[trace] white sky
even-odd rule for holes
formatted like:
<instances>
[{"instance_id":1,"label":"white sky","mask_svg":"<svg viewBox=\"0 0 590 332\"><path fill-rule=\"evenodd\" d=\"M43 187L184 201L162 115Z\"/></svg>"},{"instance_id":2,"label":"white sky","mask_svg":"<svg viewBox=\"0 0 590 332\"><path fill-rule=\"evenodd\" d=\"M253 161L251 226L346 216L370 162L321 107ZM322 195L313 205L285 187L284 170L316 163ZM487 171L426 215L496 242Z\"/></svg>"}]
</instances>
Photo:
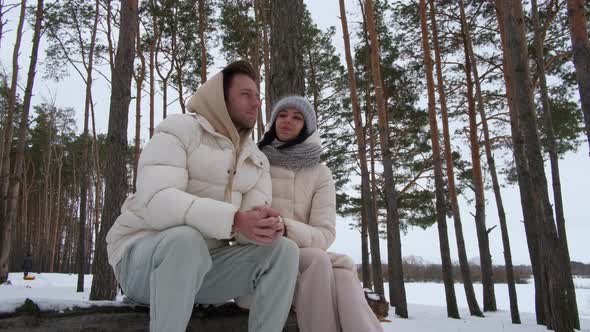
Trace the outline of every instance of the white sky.
<instances>
[{"instance_id":1,"label":"white sky","mask_svg":"<svg viewBox=\"0 0 590 332\"><path fill-rule=\"evenodd\" d=\"M590 167L588 144L584 142L577 153L568 153L560 163L565 213L571 259L588 263L590 256L586 242L590 235L590 214L588 193L583 189L590 188L590 178L587 174ZM37 77L34 90L33 105L54 100L57 106L76 108L79 124L83 115L84 89L82 80L72 71L72 76L60 82L55 82L43 79L43 67L45 40L42 39ZM508 220L513 261L516 264L530 264L522 220L518 187L503 188L503 197ZM440 257L437 228L434 226L426 230L415 228L409 230L407 234L402 236L402 248L403 256L420 256L430 262L440 262ZM334 44L343 57L343 45L339 14L338 1L315 0L305 0L315 22L322 28L335 26L337 30L334 40ZM348 254L357 262L361 262L360 245L360 233L356 230L350 230L348 226L350 220L339 218L337 222L338 236L330 250ZM110 89L101 77L95 73L95 82L93 88L97 126L97 131L104 134L107 130ZM0 47L0 70L10 74L17 10L13 10L8 17L9 23L5 28L5 34ZM464 234L468 258L478 257L477 240L474 221L470 213L475 210L462 199L461 206ZM30 54L31 27L27 26L21 47L19 81L19 86L24 87ZM498 226L490 235L490 249L494 264L504 264L500 230ZM492 192L487 192L486 223L488 228L499 223ZM347 0L349 30L353 31L356 27L353 22L358 20L358 1ZM457 261L456 244L452 219L447 219L452 260ZM129 138L134 136L135 105L133 100L130 109ZM226 61L217 55L215 63L209 67L209 75L215 74ZM381 254L383 262L387 262L386 241L381 240ZM146 139L148 119L145 115L142 119L142 137ZM179 104L175 103L168 108L169 114L180 112ZM161 106L156 106L156 125L161 117ZM169 89L169 102L177 97L176 91ZM148 96L144 95L143 109L148 110ZM161 105L161 98L158 94L156 98L156 105ZM102 71L108 73L106 66ZM550 179L548 167L546 173ZM15 0L7 1L12 4Z\"/></svg>"}]
</instances>

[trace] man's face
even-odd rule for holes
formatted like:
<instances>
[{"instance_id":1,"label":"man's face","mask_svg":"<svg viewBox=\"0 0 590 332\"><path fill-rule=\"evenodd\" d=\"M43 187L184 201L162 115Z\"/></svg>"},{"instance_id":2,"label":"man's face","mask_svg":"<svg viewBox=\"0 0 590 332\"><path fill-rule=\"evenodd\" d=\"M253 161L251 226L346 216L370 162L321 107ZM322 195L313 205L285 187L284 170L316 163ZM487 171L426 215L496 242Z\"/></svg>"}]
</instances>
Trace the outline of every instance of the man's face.
<instances>
[{"instance_id":1,"label":"man's face","mask_svg":"<svg viewBox=\"0 0 590 332\"><path fill-rule=\"evenodd\" d=\"M233 76L228 92L226 104L231 119L238 130L243 129L250 129L254 127L257 119L260 106L259 93L255 81L247 75L241 74L237 74Z\"/></svg>"}]
</instances>

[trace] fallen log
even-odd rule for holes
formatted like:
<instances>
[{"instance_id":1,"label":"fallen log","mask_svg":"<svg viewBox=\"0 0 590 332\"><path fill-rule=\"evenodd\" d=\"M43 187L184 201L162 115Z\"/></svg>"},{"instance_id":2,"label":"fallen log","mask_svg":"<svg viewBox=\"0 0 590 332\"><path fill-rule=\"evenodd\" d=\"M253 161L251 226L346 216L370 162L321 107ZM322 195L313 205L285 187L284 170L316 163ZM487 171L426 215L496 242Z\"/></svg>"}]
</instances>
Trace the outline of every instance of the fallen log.
<instances>
[{"instance_id":1,"label":"fallen log","mask_svg":"<svg viewBox=\"0 0 590 332\"><path fill-rule=\"evenodd\" d=\"M24 304L13 313L0 314L0 330L36 332L36 331L51 332L90 331L94 332L105 331L115 331L136 332L149 330L149 308L145 306L94 306L86 308L76 307L70 309L57 311L53 310L40 310L38 305L28 298ZM229 332L246 332L248 328L248 313L237 307L232 301L217 307L195 307L186 331ZM282 332L298 332L295 313L291 312Z\"/></svg>"}]
</instances>

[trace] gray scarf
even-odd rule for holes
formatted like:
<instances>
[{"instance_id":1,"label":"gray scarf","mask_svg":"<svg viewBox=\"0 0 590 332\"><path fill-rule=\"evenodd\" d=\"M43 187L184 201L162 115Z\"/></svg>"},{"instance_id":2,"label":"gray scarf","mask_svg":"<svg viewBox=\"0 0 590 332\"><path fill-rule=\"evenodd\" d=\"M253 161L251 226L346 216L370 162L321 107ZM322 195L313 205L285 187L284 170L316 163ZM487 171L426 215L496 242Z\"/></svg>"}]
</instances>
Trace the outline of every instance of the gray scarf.
<instances>
[{"instance_id":1,"label":"gray scarf","mask_svg":"<svg viewBox=\"0 0 590 332\"><path fill-rule=\"evenodd\" d=\"M321 146L316 144L303 143L294 145L284 149L277 149L285 143L275 139L271 144L264 146L261 150L267 157L271 165L284 167L293 170L297 170L306 167L314 165L320 162L320 156L322 152Z\"/></svg>"}]
</instances>

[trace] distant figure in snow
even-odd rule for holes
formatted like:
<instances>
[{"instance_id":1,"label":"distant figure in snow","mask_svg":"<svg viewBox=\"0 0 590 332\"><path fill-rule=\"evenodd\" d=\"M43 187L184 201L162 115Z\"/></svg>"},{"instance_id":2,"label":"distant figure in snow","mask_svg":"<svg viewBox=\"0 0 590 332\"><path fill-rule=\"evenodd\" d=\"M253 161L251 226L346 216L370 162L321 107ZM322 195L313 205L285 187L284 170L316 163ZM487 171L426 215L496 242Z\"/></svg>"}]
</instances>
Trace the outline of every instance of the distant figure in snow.
<instances>
[{"instance_id":1,"label":"distant figure in snow","mask_svg":"<svg viewBox=\"0 0 590 332\"><path fill-rule=\"evenodd\" d=\"M27 277L29 273L32 269L32 256L30 252L27 252L26 256L24 257L23 262L22 268L24 273L24 277Z\"/></svg>"}]
</instances>

